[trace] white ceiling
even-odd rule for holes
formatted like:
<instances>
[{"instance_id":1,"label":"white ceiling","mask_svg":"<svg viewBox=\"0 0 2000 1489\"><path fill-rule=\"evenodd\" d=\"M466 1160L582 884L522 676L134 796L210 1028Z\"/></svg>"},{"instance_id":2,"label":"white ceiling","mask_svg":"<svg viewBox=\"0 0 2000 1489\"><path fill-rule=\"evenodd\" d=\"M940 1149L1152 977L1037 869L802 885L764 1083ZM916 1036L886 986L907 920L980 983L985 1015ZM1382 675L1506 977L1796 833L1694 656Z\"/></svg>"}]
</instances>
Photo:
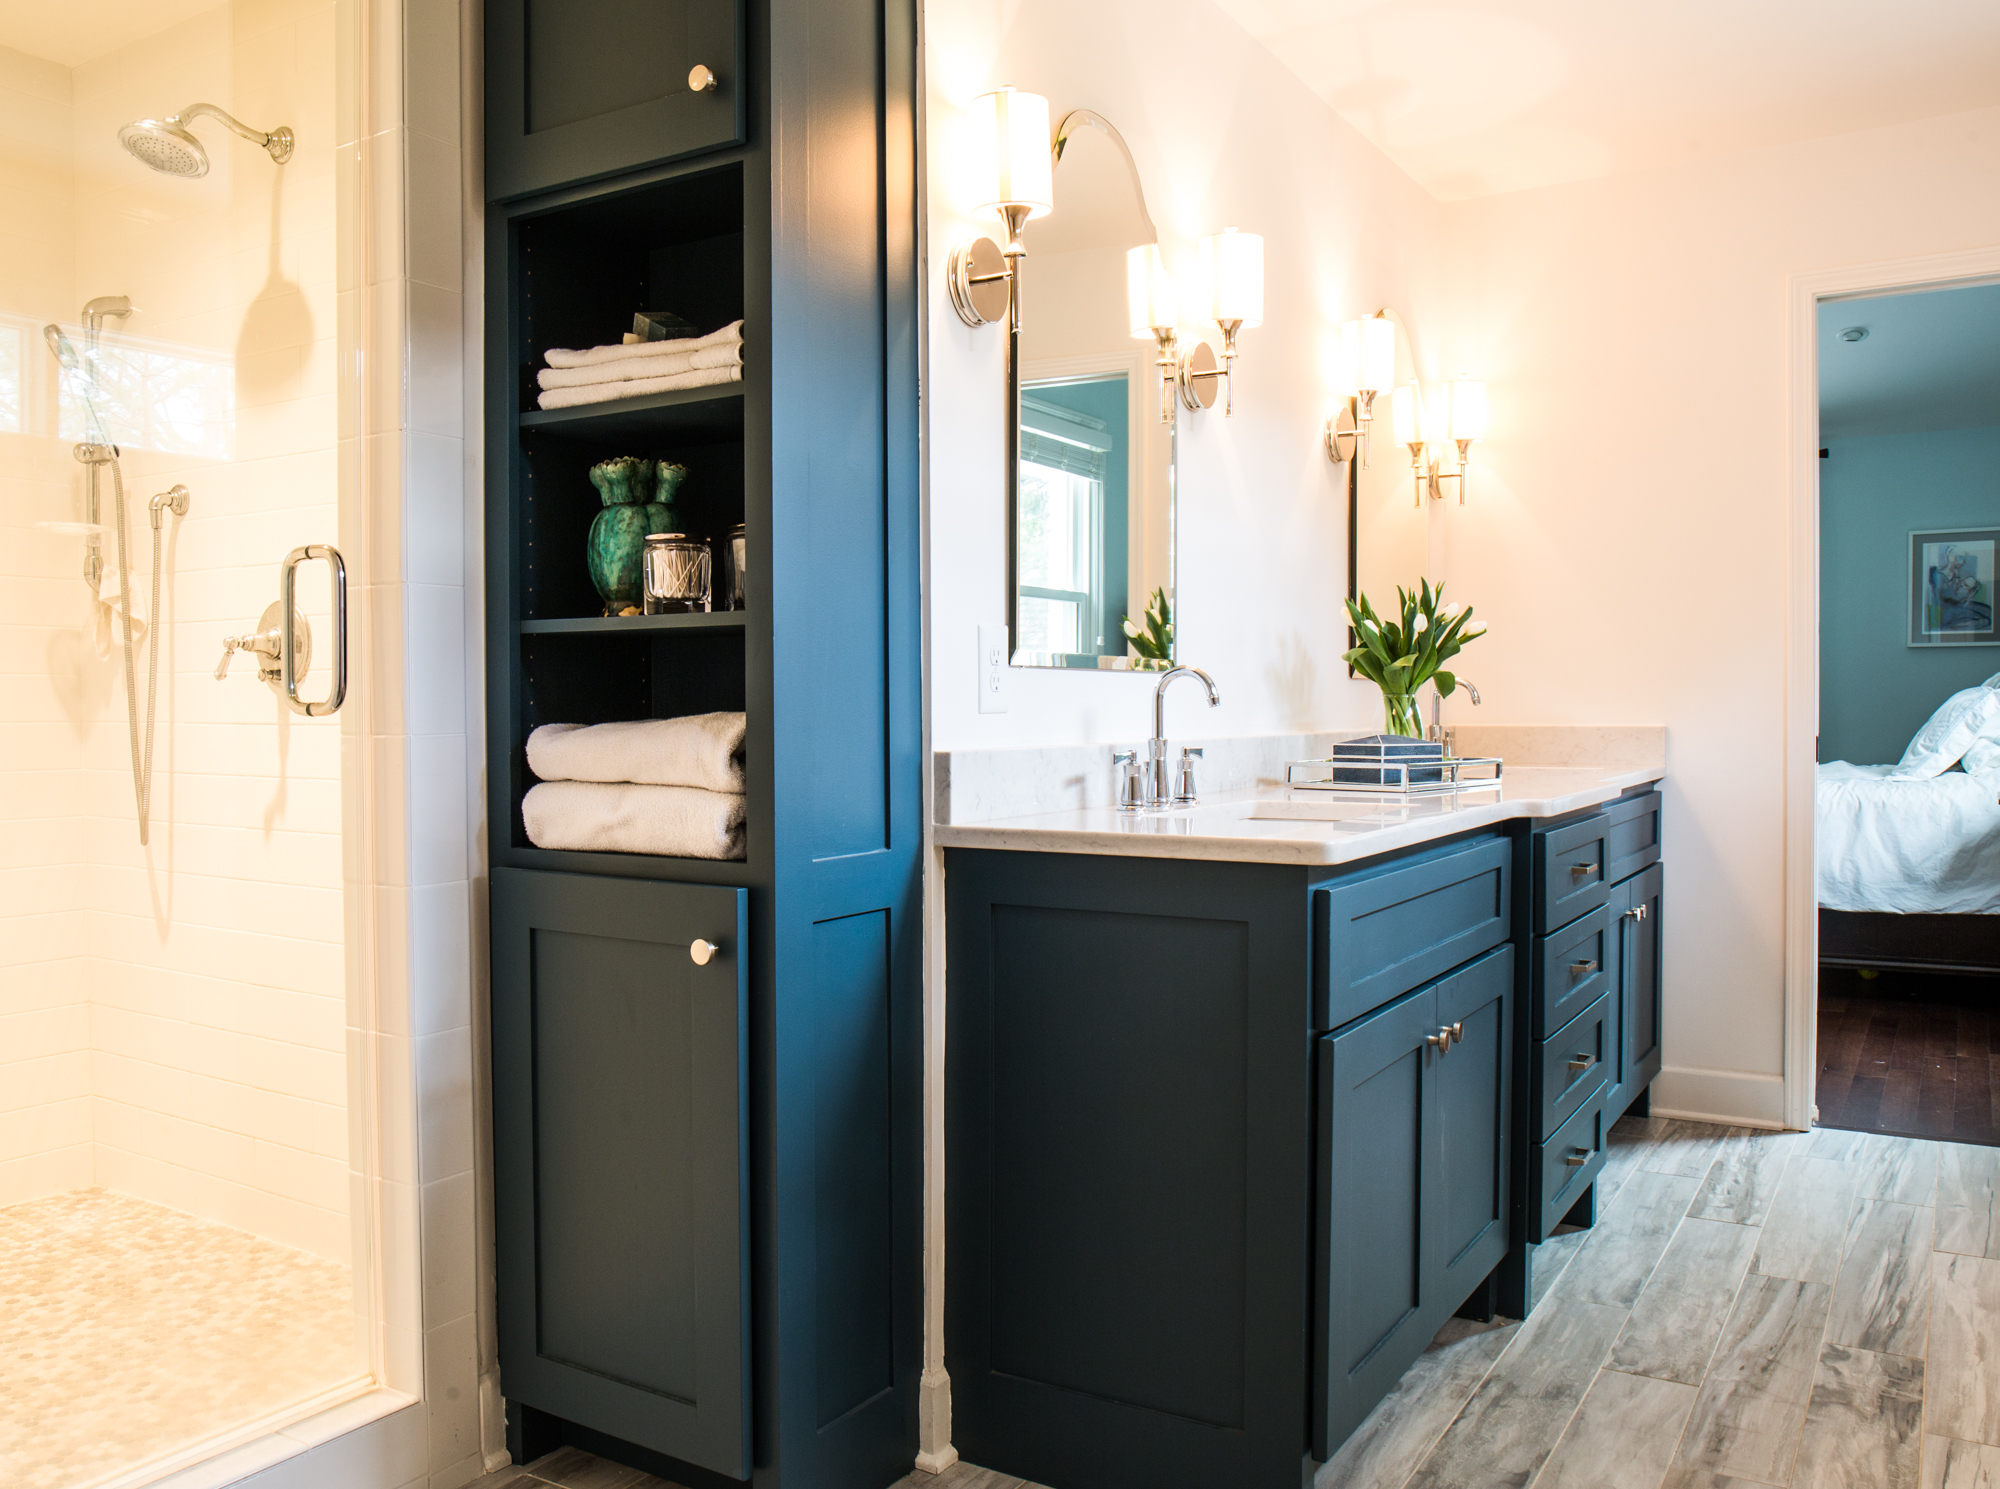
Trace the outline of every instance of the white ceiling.
<instances>
[{"instance_id":1,"label":"white ceiling","mask_svg":"<svg viewBox=\"0 0 2000 1489\"><path fill-rule=\"evenodd\" d=\"M58 0L54 3L38 3L34 0L0 0L0 46L73 68L217 7L218 0Z\"/></svg>"},{"instance_id":2,"label":"white ceiling","mask_svg":"<svg viewBox=\"0 0 2000 1489\"><path fill-rule=\"evenodd\" d=\"M2000 425L2000 284L1827 302L1818 307L1818 347L1821 439ZM1870 334L1855 343L1839 339L1842 328L1864 326Z\"/></svg>"},{"instance_id":3,"label":"white ceiling","mask_svg":"<svg viewBox=\"0 0 2000 1489\"><path fill-rule=\"evenodd\" d=\"M1888 125L2000 104L2000 3L1991 0L1515 0L1438 4L1415 0L1216 0L1343 116L1441 200L1463 199L1668 164L1678 160Z\"/></svg>"}]
</instances>

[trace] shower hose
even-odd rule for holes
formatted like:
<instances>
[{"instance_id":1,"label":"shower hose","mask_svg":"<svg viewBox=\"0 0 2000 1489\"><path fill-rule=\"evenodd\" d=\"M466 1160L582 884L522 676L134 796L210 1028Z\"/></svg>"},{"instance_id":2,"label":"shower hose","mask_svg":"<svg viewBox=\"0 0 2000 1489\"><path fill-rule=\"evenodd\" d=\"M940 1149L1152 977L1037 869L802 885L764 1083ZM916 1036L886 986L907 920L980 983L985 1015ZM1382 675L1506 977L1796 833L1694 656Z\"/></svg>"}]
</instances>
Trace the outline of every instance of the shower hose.
<instances>
[{"instance_id":1,"label":"shower hose","mask_svg":"<svg viewBox=\"0 0 2000 1489\"><path fill-rule=\"evenodd\" d=\"M157 692L163 536L161 505L172 505L177 512L185 511L187 494L182 486L154 499L151 505L152 565L146 647L148 655L143 741L136 687L132 609L127 548L127 518L120 463L115 453L107 463L112 475L121 595L120 613L129 739L140 845L149 843L150 792Z\"/></svg>"}]
</instances>

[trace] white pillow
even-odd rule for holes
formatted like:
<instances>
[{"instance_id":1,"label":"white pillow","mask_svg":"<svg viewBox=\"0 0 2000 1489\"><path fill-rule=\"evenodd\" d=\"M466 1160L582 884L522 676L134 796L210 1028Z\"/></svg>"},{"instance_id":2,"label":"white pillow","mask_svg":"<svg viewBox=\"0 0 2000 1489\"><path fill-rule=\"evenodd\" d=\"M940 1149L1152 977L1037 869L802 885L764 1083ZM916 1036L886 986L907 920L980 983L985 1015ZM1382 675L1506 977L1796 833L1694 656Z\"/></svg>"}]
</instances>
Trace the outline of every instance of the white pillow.
<instances>
[{"instance_id":1,"label":"white pillow","mask_svg":"<svg viewBox=\"0 0 2000 1489\"><path fill-rule=\"evenodd\" d=\"M1891 779L1925 779L1937 776L1965 756L1969 748L2000 715L2000 690L1981 685L1956 693L1938 709L1911 742L1900 761L1890 773Z\"/></svg>"},{"instance_id":2,"label":"white pillow","mask_svg":"<svg viewBox=\"0 0 2000 1489\"><path fill-rule=\"evenodd\" d=\"M1970 744L1961 759L1962 768L1969 774L1978 775L2000 771L2000 740L1983 734Z\"/></svg>"}]
</instances>

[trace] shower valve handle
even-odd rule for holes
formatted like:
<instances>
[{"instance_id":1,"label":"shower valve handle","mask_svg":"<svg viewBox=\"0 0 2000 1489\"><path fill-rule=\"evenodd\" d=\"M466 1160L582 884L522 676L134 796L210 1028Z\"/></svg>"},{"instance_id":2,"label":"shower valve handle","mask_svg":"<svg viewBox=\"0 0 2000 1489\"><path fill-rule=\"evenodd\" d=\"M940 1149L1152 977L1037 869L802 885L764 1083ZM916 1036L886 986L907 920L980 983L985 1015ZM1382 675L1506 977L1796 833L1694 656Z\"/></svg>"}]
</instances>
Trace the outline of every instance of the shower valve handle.
<instances>
[{"instance_id":1,"label":"shower valve handle","mask_svg":"<svg viewBox=\"0 0 2000 1489\"><path fill-rule=\"evenodd\" d=\"M214 673L215 680L220 681L224 680L240 644L239 637L225 637L223 654Z\"/></svg>"}]
</instances>

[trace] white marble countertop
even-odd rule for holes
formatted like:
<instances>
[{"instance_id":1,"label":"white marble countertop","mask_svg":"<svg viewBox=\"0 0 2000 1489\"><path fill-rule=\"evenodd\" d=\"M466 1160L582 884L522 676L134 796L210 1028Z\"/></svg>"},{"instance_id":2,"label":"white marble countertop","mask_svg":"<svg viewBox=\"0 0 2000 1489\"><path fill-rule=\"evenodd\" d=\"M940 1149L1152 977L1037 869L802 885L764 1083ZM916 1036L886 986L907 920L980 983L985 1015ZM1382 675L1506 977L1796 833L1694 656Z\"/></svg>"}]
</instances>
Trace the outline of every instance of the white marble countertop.
<instances>
[{"instance_id":1,"label":"white marble countertop","mask_svg":"<svg viewBox=\"0 0 2000 1489\"><path fill-rule=\"evenodd\" d=\"M939 846L1302 865L1339 865L1510 820L1559 816L1610 801L1629 789L1665 778L1664 764L1651 766L1507 766L1499 786L1421 797L1340 793L1274 786L1215 793L1192 807L1127 815L1105 805L933 827Z\"/></svg>"}]
</instances>

